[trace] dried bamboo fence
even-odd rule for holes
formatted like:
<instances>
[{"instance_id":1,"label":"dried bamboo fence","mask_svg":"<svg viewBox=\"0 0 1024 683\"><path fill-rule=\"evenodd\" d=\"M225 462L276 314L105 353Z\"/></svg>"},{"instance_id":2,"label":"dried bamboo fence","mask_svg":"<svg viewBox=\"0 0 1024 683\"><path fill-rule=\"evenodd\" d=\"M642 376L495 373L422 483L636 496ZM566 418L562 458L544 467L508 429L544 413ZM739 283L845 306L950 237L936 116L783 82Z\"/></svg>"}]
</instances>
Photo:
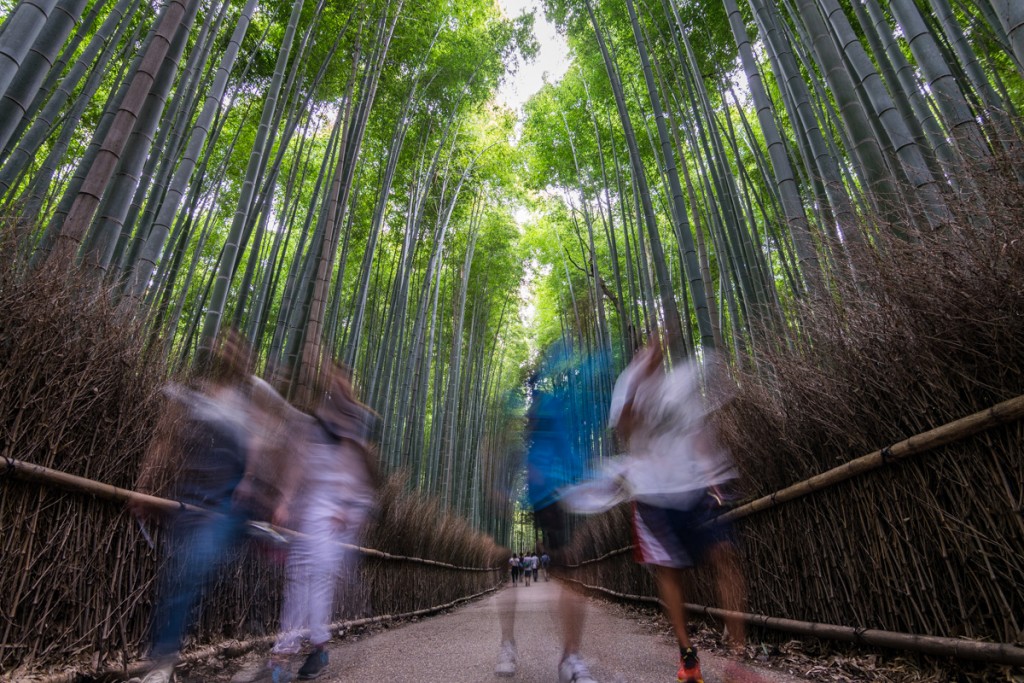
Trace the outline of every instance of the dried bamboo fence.
<instances>
[{"instance_id":1,"label":"dried bamboo fence","mask_svg":"<svg viewBox=\"0 0 1024 683\"><path fill-rule=\"evenodd\" d=\"M479 554L476 559L491 562L486 566L469 566L448 561L410 556L361 546L348 546L364 557L358 576L348 578L343 604L335 610L339 620L332 627L338 631L391 620L421 616L444 610L493 590L504 575L504 563L497 564L494 553ZM129 515L117 514L115 524L123 535L135 537L131 552L144 554L145 559L112 577L94 576L92 583L94 590L108 577L113 583L108 594L121 600L118 608L105 611L105 624L88 623L56 605L42 613L45 619L57 616L67 622L61 636L66 640L43 652L44 657L16 662L0 671L0 680L12 680L56 666L63 670L38 679L49 682L75 680L84 670L93 674L138 672L144 665L134 662L144 649L148 617L135 608L149 604L147 594L157 565L147 545L138 543L140 532ZM192 649L185 659L197 660L217 654L237 654L272 642L273 635L260 636L275 628L280 568L250 548L233 561L216 588L209 592L202 607L202 625L194 637L194 643L233 638L216 645ZM137 492L7 457L3 477L5 489L12 490L22 483L51 487L82 495L74 501L80 505L114 503L119 508L131 500L168 513L186 507L182 503ZM4 649L31 648L40 631L50 631L48 623L35 621L14 630ZM400 530L392 512L375 533L377 539ZM467 536L465 527L450 540L453 544L480 542ZM86 628L88 637L74 643L75 628ZM91 595L81 593L78 604L88 604ZM86 606L85 613L94 619L97 611ZM35 585L42 592L48 587L39 580ZM296 532L279 528L285 536ZM388 496L395 503L396 490ZM421 507L416 513L432 512ZM257 636L238 641L239 636ZM421 518L416 514L405 523Z\"/></svg>"},{"instance_id":2,"label":"dried bamboo fence","mask_svg":"<svg viewBox=\"0 0 1024 683\"><path fill-rule=\"evenodd\" d=\"M684 603L686 610L692 615L712 618L722 621L730 617L740 619L750 626L781 631L798 635L906 650L937 656L950 656L955 658L1014 665L1024 665L1024 649L1007 644L889 632L880 630L800 621L755 614L735 612L691 603ZM661 600L652 596L625 594L600 586L591 585L572 579L566 579L584 589L601 593L619 600L661 605Z\"/></svg>"},{"instance_id":3,"label":"dried bamboo fence","mask_svg":"<svg viewBox=\"0 0 1024 683\"><path fill-rule=\"evenodd\" d=\"M59 671L58 679L66 680L76 672L100 672L112 666L124 670L145 652L160 552L151 548L123 503L138 476L140 463L161 426L160 389L170 373L159 353L161 344L139 344L151 334L130 308L123 307L86 272L26 268L0 230L0 678L13 679ZM409 492L398 479L390 479L381 493L378 514L364 542L364 560L333 616L340 622L358 622L436 609L493 587L496 576L491 571L458 571L452 567L490 567L497 563L495 544L441 508L439 503ZM256 642L278 624L281 569L276 558L249 544L227 563L201 607L188 649L233 638ZM64 487L90 480L87 493L74 493L20 476L60 481ZM159 549L160 529L153 533Z\"/></svg>"},{"instance_id":4,"label":"dried bamboo fence","mask_svg":"<svg viewBox=\"0 0 1024 683\"><path fill-rule=\"evenodd\" d=\"M976 455L979 449L999 438L1023 442L1020 425L1008 426L1024 417L1024 395L897 443L730 510L721 518L734 522L766 513L765 520L739 528L751 591L751 604L757 609L774 608L776 613L804 616L804 620L747 613L740 615L751 626L801 635L987 662L1024 666L1024 648L1014 645L1024 640L1020 619L1024 609L1020 588L1024 583L1024 557L1011 549L1024 543L1024 499L1014 498L1011 480L1020 487L1022 471L1008 478L1005 466L1020 466L1019 457L1003 464ZM652 578L628 557L632 544L603 550L629 532L628 508L622 507L585 525L573 543L579 558L584 547L598 554L567 565L577 584L622 600L658 603ZM957 510L956 501L979 500L978 496L954 495L956 486L972 486L963 465L967 461L990 476L975 478L974 489L987 483L1006 494L991 496L992 506L971 506L969 511ZM874 472L874 484L888 491L884 498L869 495L851 479ZM936 548L929 545L934 533L914 533L931 520L948 532ZM701 570L689 593L708 598L712 578ZM685 607L694 614L722 618L726 611L689 602ZM886 630L886 625L950 634L944 637ZM894 467L900 460L928 452L936 457ZM809 618L819 613L857 626L839 625ZM861 553L849 552L858 540L872 538ZM998 556L985 548L986 543L1009 551ZM949 581L946 590L939 590L942 579ZM996 643L964 638L998 639ZM961 447L940 450L959 441ZM816 492L833 494L807 497ZM998 434L982 434L1000 428Z\"/></svg>"}]
</instances>

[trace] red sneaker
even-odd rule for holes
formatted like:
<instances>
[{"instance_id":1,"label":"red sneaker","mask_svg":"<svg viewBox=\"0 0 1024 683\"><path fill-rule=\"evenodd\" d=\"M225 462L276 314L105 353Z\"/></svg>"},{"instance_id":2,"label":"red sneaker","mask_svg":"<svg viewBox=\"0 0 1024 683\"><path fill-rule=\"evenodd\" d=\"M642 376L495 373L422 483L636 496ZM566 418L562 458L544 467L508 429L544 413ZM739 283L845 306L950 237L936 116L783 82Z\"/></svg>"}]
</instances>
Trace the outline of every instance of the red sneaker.
<instances>
[{"instance_id":1,"label":"red sneaker","mask_svg":"<svg viewBox=\"0 0 1024 683\"><path fill-rule=\"evenodd\" d=\"M681 656L677 677L678 683L704 683L699 661L695 648L687 648Z\"/></svg>"}]
</instances>

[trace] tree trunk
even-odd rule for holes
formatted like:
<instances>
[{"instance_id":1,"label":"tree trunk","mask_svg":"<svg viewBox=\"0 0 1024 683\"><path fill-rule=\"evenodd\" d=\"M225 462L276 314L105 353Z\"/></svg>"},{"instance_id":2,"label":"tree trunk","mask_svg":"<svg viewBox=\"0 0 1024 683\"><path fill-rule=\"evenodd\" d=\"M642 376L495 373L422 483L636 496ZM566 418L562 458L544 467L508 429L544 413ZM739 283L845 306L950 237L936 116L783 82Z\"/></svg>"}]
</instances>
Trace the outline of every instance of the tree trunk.
<instances>
[{"instance_id":1,"label":"tree trunk","mask_svg":"<svg viewBox=\"0 0 1024 683\"><path fill-rule=\"evenodd\" d=\"M656 122L663 160L671 191L672 213L676 226L676 232L684 252L684 269L693 303L703 349L714 349L714 341L704 282L699 269L693 237L689 223L672 147L646 47L634 6L633 0L625 0L641 60L653 115ZM660 272L664 267L664 257L661 253L660 239L652 237L652 254L656 267L659 271L659 280L666 279L662 286L662 305L665 309L666 323L670 337L668 347L676 349L677 359L681 357L681 344L684 339L673 292L668 282L667 272Z\"/></svg>"},{"instance_id":2,"label":"tree trunk","mask_svg":"<svg viewBox=\"0 0 1024 683\"><path fill-rule=\"evenodd\" d=\"M305 0L294 0L291 12L280 47L274 72L266 97L259 125L237 205L218 268L217 278L212 291L200 338L201 352L197 360L200 365L206 362L206 352L211 349L220 329L220 323L226 307L230 284L239 256L239 243L251 209L257 176L264 163L267 151L265 147L269 132L270 122L273 117L284 78L284 74Z\"/></svg>"},{"instance_id":3,"label":"tree trunk","mask_svg":"<svg viewBox=\"0 0 1024 683\"><path fill-rule=\"evenodd\" d=\"M0 36L0 94L5 94L9 86L15 78L25 59L44 27L58 0L21 0L8 19Z\"/></svg>"}]
</instances>

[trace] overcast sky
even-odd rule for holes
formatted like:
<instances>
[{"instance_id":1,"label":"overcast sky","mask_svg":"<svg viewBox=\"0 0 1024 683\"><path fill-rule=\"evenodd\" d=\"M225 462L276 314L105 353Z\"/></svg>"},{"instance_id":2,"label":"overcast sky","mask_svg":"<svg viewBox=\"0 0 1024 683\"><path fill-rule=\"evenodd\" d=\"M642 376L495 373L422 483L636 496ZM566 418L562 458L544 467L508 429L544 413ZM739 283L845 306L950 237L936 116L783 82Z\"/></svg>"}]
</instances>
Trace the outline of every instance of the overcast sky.
<instances>
[{"instance_id":1,"label":"overcast sky","mask_svg":"<svg viewBox=\"0 0 1024 683\"><path fill-rule=\"evenodd\" d=\"M565 38L558 34L554 26L546 20L539 0L497 0L499 5L508 17L516 17L525 11L536 10L534 30L540 49L536 59L531 63L521 65L517 74L502 85L498 93L498 99L512 109L518 111L529 97L543 86L545 72L549 82L555 82L561 79L568 67L568 48Z\"/></svg>"}]
</instances>

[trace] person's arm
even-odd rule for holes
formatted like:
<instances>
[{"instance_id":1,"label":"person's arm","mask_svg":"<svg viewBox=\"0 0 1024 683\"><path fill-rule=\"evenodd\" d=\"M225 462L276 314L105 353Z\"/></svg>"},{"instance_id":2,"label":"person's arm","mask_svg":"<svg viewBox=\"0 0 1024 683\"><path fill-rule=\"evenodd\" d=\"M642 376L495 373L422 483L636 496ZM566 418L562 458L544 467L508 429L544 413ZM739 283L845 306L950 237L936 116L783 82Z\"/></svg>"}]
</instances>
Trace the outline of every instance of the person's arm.
<instances>
[{"instance_id":1,"label":"person's arm","mask_svg":"<svg viewBox=\"0 0 1024 683\"><path fill-rule=\"evenodd\" d=\"M272 486L276 495L269 510L272 522L281 526L287 522L289 507L301 483L304 467L303 458L307 444L308 431L313 420L310 416L294 407L265 380L252 376L250 380L252 403L260 420L264 422L261 437L254 446L247 464L246 477L270 477L272 481L263 482Z\"/></svg>"},{"instance_id":2,"label":"person's arm","mask_svg":"<svg viewBox=\"0 0 1024 683\"><path fill-rule=\"evenodd\" d=\"M159 419L139 469L134 488L136 492L152 495L164 494L168 484L181 464L180 459L181 437L180 422L183 418L185 405L192 392L178 384L168 383L161 388L161 393L164 399ZM152 515L153 510L133 499L128 502L129 509L139 518Z\"/></svg>"},{"instance_id":3,"label":"person's arm","mask_svg":"<svg viewBox=\"0 0 1024 683\"><path fill-rule=\"evenodd\" d=\"M614 429L623 445L628 443L629 437L633 430L635 421L635 414L633 408L637 382L637 368L635 361L622 371L614 386L609 409L609 426Z\"/></svg>"}]
</instances>

